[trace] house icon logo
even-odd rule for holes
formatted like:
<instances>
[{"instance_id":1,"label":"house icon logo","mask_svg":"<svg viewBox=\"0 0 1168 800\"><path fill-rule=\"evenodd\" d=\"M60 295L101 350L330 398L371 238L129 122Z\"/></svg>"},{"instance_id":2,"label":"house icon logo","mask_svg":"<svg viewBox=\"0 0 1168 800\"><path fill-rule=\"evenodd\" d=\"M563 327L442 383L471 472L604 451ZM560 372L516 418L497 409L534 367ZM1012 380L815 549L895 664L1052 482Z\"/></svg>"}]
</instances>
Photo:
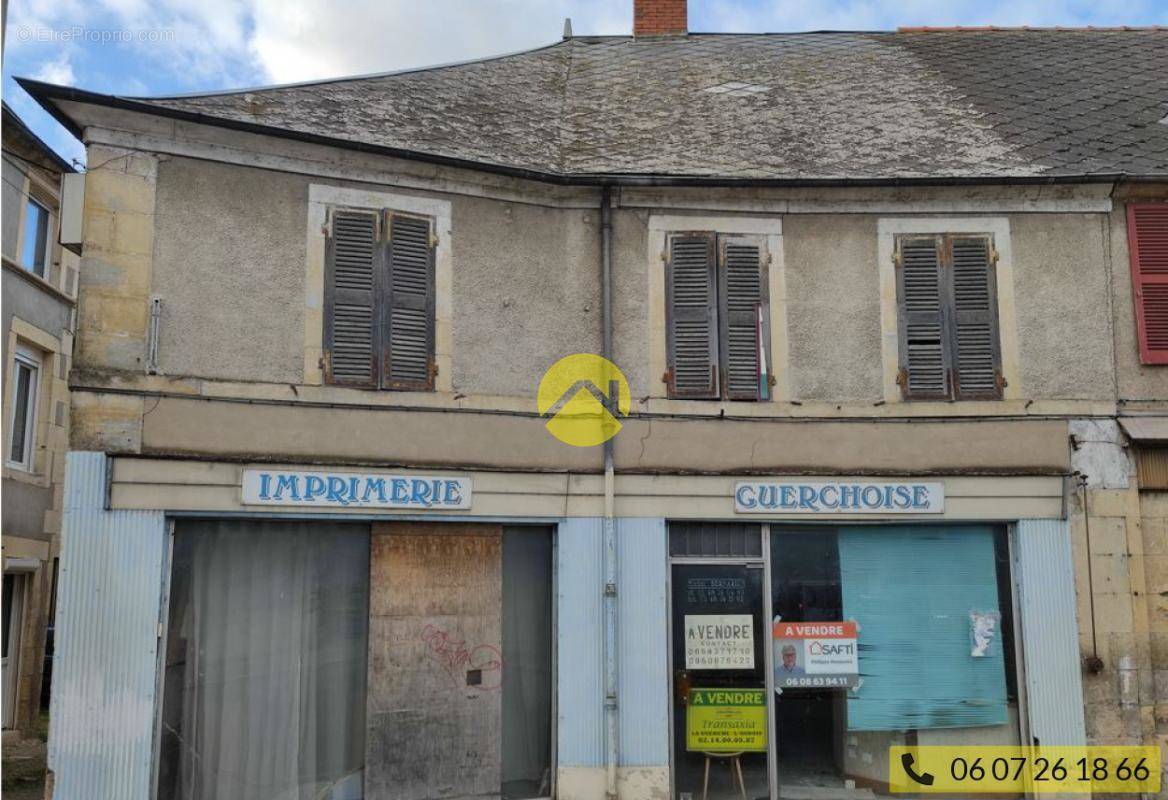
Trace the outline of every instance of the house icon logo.
<instances>
[{"instance_id":1,"label":"house icon logo","mask_svg":"<svg viewBox=\"0 0 1168 800\"><path fill-rule=\"evenodd\" d=\"M568 445L586 447L601 444L615 436L622 427L621 418L628 416L631 400L629 385L623 373L610 361L596 354L578 353L561 358L545 372L538 387L537 402L539 413L546 421L546 427L553 436Z\"/></svg>"}]
</instances>

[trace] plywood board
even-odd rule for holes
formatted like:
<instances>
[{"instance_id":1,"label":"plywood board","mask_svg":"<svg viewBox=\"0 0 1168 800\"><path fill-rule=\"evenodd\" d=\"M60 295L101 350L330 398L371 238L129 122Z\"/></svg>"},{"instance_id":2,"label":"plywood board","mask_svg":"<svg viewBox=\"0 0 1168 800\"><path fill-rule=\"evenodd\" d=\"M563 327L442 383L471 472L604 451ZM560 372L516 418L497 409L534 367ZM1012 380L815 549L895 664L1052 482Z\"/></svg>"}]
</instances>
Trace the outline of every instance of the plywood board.
<instances>
[{"instance_id":1,"label":"plywood board","mask_svg":"<svg viewBox=\"0 0 1168 800\"><path fill-rule=\"evenodd\" d=\"M403 523L374 525L371 543L370 611L365 792L367 800L428 800L498 796L501 782L502 592L502 527L497 525L455 525Z\"/></svg>"}]
</instances>

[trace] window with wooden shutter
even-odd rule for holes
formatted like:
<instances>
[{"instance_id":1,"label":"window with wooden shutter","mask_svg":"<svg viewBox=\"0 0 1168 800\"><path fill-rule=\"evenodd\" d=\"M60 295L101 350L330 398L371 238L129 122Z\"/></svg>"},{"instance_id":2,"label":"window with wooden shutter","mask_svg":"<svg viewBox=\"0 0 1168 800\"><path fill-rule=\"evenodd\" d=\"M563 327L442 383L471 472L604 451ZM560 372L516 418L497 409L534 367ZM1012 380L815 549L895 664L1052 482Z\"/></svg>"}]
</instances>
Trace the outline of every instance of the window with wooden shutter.
<instances>
[{"instance_id":1,"label":"window with wooden shutter","mask_svg":"<svg viewBox=\"0 0 1168 800\"><path fill-rule=\"evenodd\" d=\"M429 219L390 212L389 217L389 235L386 283L388 287L385 321L384 387L396 389L428 389L433 387L434 367L433 355L434 332L434 243Z\"/></svg>"},{"instance_id":2,"label":"window with wooden shutter","mask_svg":"<svg viewBox=\"0 0 1168 800\"><path fill-rule=\"evenodd\" d=\"M332 213L326 244L325 374L327 382L375 389L378 380L377 357L380 347L378 332L378 309L380 248L378 242L378 216L375 212L338 210Z\"/></svg>"},{"instance_id":3,"label":"window with wooden shutter","mask_svg":"<svg viewBox=\"0 0 1168 800\"><path fill-rule=\"evenodd\" d=\"M900 367L898 379L905 400L998 399L1002 393L1001 361L997 317L997 299L994 264L995 258L990 237L982 235L907 235L898 238L896 257Z\"/></svg>"},{"instance_id":4,"label":"window with wooden shutter","mask_svg":"<svg viewBox=\"0 0 1168 800\"><path fill-rule=\"evenodd\" d=\"M1133 204L1128 206L1128 236L1141 364L1168 364L1168 202L1153 203Z\"/></svg>"},{"instance_id":5,"label":"window with wooden shutter","mask_svg":"<svg viewBox=\"0 0 1168 800\"><path fill-rule=\"evenodd\" d=\"M711 232L688 232L669 235L666 262L667 342L669 369L665 376L671 398L752 400L767 399L770 387L765 344L769 336L766 270L767 256L764 237L721 235Z\"/></svg>"},{"instance_id":6,"label":"window with wooden shutter","mask_svg":"<svg viewBox=\"0 0 1168 800\"><path fill-rule=\"evenodd\" d=\"M763 344L766 332L763 269L764 248L758 238L722 236L719 240L719 304L723 392L727 399L756 400L769 395Z\"/></svg>"},{"instance_id":7,"label":"window with wooden shutter","mask_svg":"<svg viewBox=\"0 0 1168 800\"><path fill-rule=\"evenodd\" d=\"M669 359L668 382L670 397L715 399L719 396L718 367L716 280L716 237L711 233L685 233L669 236L666 270L666 281L668 320L667 347Z\"/></svg>"},{"instance_id":8,"label":"window with wooden shutter","mask_svg":"<svg viewBox=\"0 0 1168 800\"><path fill-rule=\"evenodd\" d=\"M364 388L401 389L433 389L434 376L434 240L430 218L369 210L333 209L326 239L325 326L324 374L328 383Z\"/></svg>"},{"instance_id":9,"label":"window with wooden shutter","mask_svg":"<svg viewBox=\"0 0 1168 800\"><path fill-rule=\"evenodd\" d=\"M993 264L993 250L986 236L964 237L950 237L948 244L949 271L951 278L952 330L955 394L958 399L998 399L1001 395L1002 383L1000 363L995 272Z\"/></svg>"}]
</instances>

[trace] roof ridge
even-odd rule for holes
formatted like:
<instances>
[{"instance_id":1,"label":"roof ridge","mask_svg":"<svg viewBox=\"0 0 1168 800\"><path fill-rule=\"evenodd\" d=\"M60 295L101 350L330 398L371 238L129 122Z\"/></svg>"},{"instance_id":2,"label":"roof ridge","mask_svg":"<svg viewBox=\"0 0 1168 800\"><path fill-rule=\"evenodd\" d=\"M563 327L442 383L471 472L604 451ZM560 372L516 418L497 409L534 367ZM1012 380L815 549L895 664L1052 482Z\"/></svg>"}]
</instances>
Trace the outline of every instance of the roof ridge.
<instances>
[{"instance_id":1,"label":"roof ridge","mask_svg":"<svg viewBox=\"0 0 1168 800\"><path fill-rule=\"evenodd\" d=\"M988 26L898 26L896 33L964 32L1016 32L1020 31L1035 32L1127 32L1168 31L1168 26L1156 25L1142 26L1006 26L986 25Z\"/></svg>"},{"instance_id":2,"label":"roof ridge","mask_svg":"<svg viewBox=\"0 0 1168 800\"><path fill-rule=\"evenodd\" d=\"M141 96L125 95L116 95L127 99L141 101L175 100L226 96L287 89L336 84L365 80L385 78L478 64L535 53L565 45L572 40L559 39L546 45L471 59L379 72L258 86L170 95Z\"/></svg>"}]
</instances>

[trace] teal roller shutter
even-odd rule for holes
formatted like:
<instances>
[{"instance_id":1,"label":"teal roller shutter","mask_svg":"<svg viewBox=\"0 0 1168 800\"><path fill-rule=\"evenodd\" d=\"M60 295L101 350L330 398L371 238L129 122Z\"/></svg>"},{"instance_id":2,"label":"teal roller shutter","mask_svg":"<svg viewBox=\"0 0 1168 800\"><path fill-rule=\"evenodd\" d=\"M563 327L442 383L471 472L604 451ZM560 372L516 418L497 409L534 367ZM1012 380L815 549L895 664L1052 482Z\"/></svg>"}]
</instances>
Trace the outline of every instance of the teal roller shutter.
<instances>
[{"instance_id":1,"label":"teal roller shutter","mask_svg":"<svg viewBox=\"0 0 1168 800\"><path fill-rule=\"evenodd\" d=\"M844 616L859 623L859 666L863 683L848 699L848 729L876 731L997 725L1007 722L1007 702L1000 625L985 657L971 656L970 612L1000 612L997 591L993 529L987 526L843 528L838 535Z\"/></svg>"}]
</instances>

